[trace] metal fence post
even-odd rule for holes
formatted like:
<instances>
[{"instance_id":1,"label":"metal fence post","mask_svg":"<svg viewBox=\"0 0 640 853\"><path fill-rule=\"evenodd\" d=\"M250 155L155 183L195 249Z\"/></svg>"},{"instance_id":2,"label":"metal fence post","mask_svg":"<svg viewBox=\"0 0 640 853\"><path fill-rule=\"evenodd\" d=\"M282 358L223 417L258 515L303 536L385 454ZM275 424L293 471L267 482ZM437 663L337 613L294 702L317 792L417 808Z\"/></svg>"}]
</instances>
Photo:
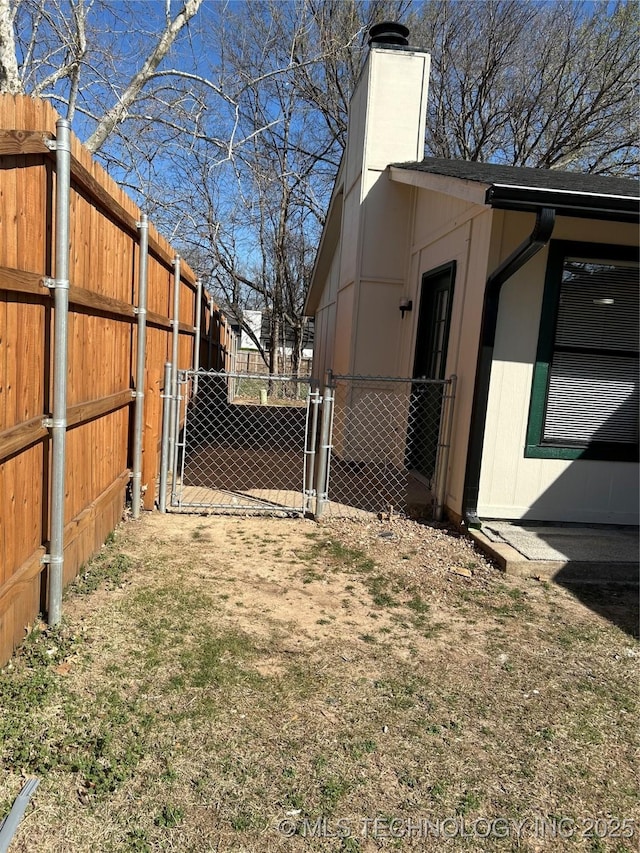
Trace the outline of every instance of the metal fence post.
<instances>
[{"instance_id":1,"label":"metal fence post","mask_svg":"<svg viewBox=\"0 0 640 853\"><path fill-rule=\"evenodd\" d=\"M323 395L322 408L321 430L317 464L316 485L316 502L315 515L316 519L320 519L325 511L328 500L328 480L329 458L331 448L330 438L334 399L334 390L332 386L332 373L328 371Z\"/></svg>"},{"instance_id":2,"label":"metal fence post","mask_svg":"<svg viewBox=\"0 0 640 853\"><path fill-rule=\"evenodd\" d=\"M50 531L48 621L51 626L61 622L64 553L64 535L67 405L68 337L69 265L70 167L71 163L70 124L66 119L56 121L56 140L52 144L56 152L56 226L55 281L46 283L54 287L54 355L53 378L53 404L52 419L47 425L51 427L52 450Z\"/></svg>"},{"instance_id":3,"label":"metal fence post","mask_svg":"<svg viewBox=\"0 0 640 853\"><path fill-rule=\"evenodd\" d=\"M163 402L162 428L161 447L160 475L159 492L159 509L162 514L166 512L167 479L169 460L169 453L170 421L172 406L171 388L172 374L172 363L166 362L164 366L164 387L162 396Z\"/></svg>"},{"instance_id":4,"label":"metal fence post","mask_svg":"<svg viewBox=\"0 0 640 853\"><path fill-rule=\"evenodd\" d=\"M174 268L174 282L173 317L171 321L172 331L172 371L170 388L170 392L172 400L169 439L169 450L170 458L172 461L175 451L175 441L176 437L175 426L177 418L176 414L177 402L177 382L179 351L179 319L180 297L181 263L179 255L176 255L173 262Z\"/></svg>"},{"instance_id":5,"label":"metal fence post","mask_svg":"<svg viewBox=\"0 0 640 853\"><path fill-rule=\"evenodd\" d=\"M218 369L218 364L212 366L212 345L213 323L213 301L211 295L208 298L208 304L209 318L207 340L207 370Z\"/></svg>"},{"instance_id":6,"label":"metal fence post","mask_svg":"<svg viewBox=\"0 0 640 853\"><path fill-rule=\"evenodd\" d=\"M146 338L147 292L148 246L148 216L142 213L141 220L137 225L140 234L139 253L139 276L137 318L138 322L135 405L133 449L132 495L132 515L135 520L140 517L142 466L142 444L144 405Z\"/></svg>"},{"instance_id":7,"label":"metal fence post","mask_svg":"<svg viewBox=\"0 0 640 853\"><path fill-rule=\"evenodd\" d=\"M309 510L310 500L315 495L314 485L317 428L318 420L318 409L320 405L319 392L317 388L309 391L307 406L307 414L305 426L305 460L303 474L303 488L305 504L305 511ZM309 413L311 413L311 425L309 428Z\"/></svg>"},{"instance_id":8,"label":"metal fence post","mask_svg":"<svg viewBox=\"0 0 640 853\"><path fill-rule=\"evenodd\" d=\"M453 374L442 388L443 397L442 404L442 412L437 460L434 505L434 520L442 521L444 507L448 462L453 424L453 410L456 390L457 376Z\"/></svg>"},{"instance_id":9,"label":"metal fence post","mask_svg":"<svg viewBox=\"0 0 640 853\"><path fill-rule=\"evenodd\" d=\"M176 492L178 477L178 460L180 444L179 438L180 432L180 426L181 404L186 395L179 392L180 386L186 386L188 379L187 371L182 371L182 376L178 375L175 385L175 393L173 401L174 425L174 440L173 455L171 461L172 479L170 503L172 507L177 505L177 490Z\"/></svg>"},{"instance_id":10,"label":"metal fence post","mask_svg":"<svg viewBox=\"0 0 640 853\"><path fill-rule=\"evenodd\" d=\"M194 374L193 383L193 396L196 397L198 390L198 371L200 367L201 321L202 291L202 283L199 278L196 282L196 296L195 339L193 365Z\"/></svg>"}]
</instances>

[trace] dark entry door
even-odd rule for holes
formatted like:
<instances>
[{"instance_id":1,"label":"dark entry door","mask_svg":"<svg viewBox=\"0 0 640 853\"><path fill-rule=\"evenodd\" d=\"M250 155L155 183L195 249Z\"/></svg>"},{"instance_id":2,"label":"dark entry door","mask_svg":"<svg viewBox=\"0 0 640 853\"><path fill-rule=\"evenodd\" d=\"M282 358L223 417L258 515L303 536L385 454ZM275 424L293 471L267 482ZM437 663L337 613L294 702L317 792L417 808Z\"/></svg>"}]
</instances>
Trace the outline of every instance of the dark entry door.
<instances>
[{"instance_id":1,"label":"dark entry door","mask_svg":"<svg viewBox=\"0 0 640 853\"><path fill-rule=\"evenodd\" d=\"M453 262L425 274L422 280L413 375L413 379L444 380L450 327L456 264ZM408 438L408 466L430 480L434 476L444 387L440 382L414 384L412 391L411 420Z\"/></svg>"}]
</instances>

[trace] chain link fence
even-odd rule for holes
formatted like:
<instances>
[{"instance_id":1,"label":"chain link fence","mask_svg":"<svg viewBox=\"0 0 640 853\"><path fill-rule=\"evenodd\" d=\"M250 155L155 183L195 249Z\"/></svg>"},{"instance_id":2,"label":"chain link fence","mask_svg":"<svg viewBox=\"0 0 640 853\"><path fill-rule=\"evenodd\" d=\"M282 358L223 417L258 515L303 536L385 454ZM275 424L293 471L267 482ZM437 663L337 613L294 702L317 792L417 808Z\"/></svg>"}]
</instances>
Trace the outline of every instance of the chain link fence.
<instances>
[{"instance_id":1,"label":"chain link fence","mask_svg":"<svg viewBox=\"0 0 640 853\"><path fill-rule=\"evenodd\" d=\"M400 513L416 517L438 517L442 508L456 379L440 380L356 376L334 376L330 383L333 387L333 413L329 444L331 448L325 488L318 488L320 505L317 515L350 516L362 511L387 514Z\"/></svg>"},{"instance_id":2,"label":"chain link fence","mask_svg":"<svg viewBox=\"0 0 640 853\"><path fill-rule=\"evenodd\" d=\"M170 499L171 508L198 508L234 512L259 512L351 516L367 512L439 518L443 506L456 377L445 380L330 375L322 392L312 380L297 377L209 371L181 371L178 377L176 393L166 398L173 411L173 445L162 452L172 472Z\"/></svg>"},{"instance_id":3,"label":"chain link fence","mask_svg":"<svg viewBox=\"0 0 640 853\"><path fill-rule=\"evenodd\" d=\"M310 490L307 486L307 446L310 440L311 413L318 411L314 404L318 396L310 381L286 376L270 376L236 373L183 371L178 378L178 401L187 401L186 407L176 406L183 414L176 426L171 504L175 508L199 507L236 512L267 511L302 514L309 510Z\"/></svg>"}]
</instances>

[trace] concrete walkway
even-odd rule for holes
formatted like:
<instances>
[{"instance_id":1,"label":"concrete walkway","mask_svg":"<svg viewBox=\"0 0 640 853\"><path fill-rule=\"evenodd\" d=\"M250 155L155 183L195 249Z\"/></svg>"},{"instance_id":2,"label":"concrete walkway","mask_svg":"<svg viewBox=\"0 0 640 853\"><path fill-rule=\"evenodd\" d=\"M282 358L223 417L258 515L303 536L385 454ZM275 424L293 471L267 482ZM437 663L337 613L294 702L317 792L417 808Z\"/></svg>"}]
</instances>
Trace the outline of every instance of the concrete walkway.
<instances>
[{"instance_id":1,"label":"concrete walkway","mask_svg":"<svg viewBox=\"0 0 640 853\"><path fill-rule=\"evenodd\" d=\"M613 582L638 583L639 573L639 528L622 528L596 526L513 523L504 521L484 521L481 530L469 530L470 534L480 547L494 559L506 573L567 581L601 583Z\"/></svg>"}]
</instances>

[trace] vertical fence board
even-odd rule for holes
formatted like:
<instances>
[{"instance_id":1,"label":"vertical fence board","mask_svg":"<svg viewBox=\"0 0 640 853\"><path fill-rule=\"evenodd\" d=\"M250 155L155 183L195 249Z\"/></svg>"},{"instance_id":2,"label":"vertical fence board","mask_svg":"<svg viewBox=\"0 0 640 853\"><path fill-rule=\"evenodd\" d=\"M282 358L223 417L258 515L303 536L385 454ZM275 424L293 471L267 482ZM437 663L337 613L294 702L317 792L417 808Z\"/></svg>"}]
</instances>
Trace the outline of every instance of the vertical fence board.
<instances>
[{"instance_id":1,"label":"vertical fence board","mask_svg":"<svg viewBox=\"0 0 640 853\"><path fill-rule=\"evenodd\" d=\"M7 501L7 490L5 466L0 463L0 587L8 580L13 569L7 549L9 534L6 517L2 509ZM5 343L7 332L6 320L7 316L6 293L0 293L0 429L6 425L6 397L4 390L6 383L6 367L7 349ZM0 636L0 654L4 647ZM2 225L2 214L0 213L0 225ZM2 625L2 616L0 612L0 625ZM2 207L0 197L0 211Z\"/></svg>"},{"instance_id":2,"label":"vertical fence board","mask_svg":"<svg viewBox=\"0 0 640 853\"><path fill-rule=\"evenodd\" d=\"M5 572L5 582L10 579L14 571L20 565L16 553L19 533L16 529L16 512L15 508L16 494L16 466L20 456L15 456L5 460L3 467L5 492L3 496L2 511L4 526L4 550Z\"/></svg>"},{"instance_id":3,"label":"vertical fence board","mask_svg":"<svg viewBox=\"0 0 640 853\"><path fill-rule=\"evenodd\" d=\"M12 231L15 199L15 191L12 187L15 182L14 171L11 167L14 158L6 157L5 168L0 169L0 228L4 237L0 242L0 262L6 266L13 260L15 266L15 258L11 256L14 244ZM8 353L9 317L7 294L3 292L0 304L0 429L10 425L7 410ZM12 550L12 541L13 537L6 512L2 511L0 517L0 585L9 580L15 567ZM7 607L7 613L0 613L0 652L12 642L13 628L9 629L9 623L12 619L12 611ZM10 489L9 475L7 465L2 465L0 469L0 508L5 507L9 499Z\"/></svg>"}]
</instances>

